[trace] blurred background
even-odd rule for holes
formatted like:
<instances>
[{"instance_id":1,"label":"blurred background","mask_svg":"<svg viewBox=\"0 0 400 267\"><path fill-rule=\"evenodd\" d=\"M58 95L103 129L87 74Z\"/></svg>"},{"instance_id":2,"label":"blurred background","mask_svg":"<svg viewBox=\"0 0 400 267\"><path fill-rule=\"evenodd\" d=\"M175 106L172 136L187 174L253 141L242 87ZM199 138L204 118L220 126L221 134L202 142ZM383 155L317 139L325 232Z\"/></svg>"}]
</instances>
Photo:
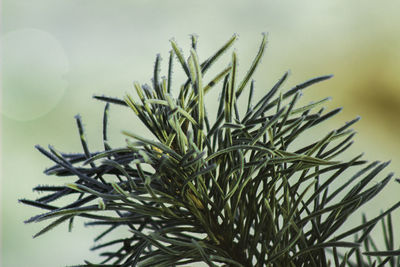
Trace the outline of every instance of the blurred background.
<instances>
[{"instance_id":1,"label":"blurred background","mask_svg":"<svg viewBox=\"0 0 400 267\"><path fill-rule=\"evenodd\" d=\"M262 32L268 33L268 43L265 55L256 73L256 98L263 94L289 69L291 74L284 86L286 90L297 84L318 75L335 74L334 78L305 90L303 101L307 102L329 96L333 98L328 107L344 107L343 111L320 129L322 136L333 127L337 127L359 115L363 118L355 127L358 133L350 155L365 151L365 158L371 160L392 160L392 164L381 174L380 178L392 171L400 176L400 74L400 1L319 1L315 0L299 1L249 1L223 0L217 1L85 0L17 0L2 0L2 26L1 166L1 259L3 267L39 266L46 267L63 266L83 263L83 259L97 260L96 254L88 251L98 230L82 227L84 220L76 220L73 232L69 233L65 224L36 239L31 239L46 223L24 225L23 221L41 211L18 203L19 198L37 198L30 188L40 184L64 184L69 179L44 176L43 170L52 163L33 148L36 143L45 146L52 143L59 151L78 152L81 148L74 117L78 113L82 115L90 148L93 152L101 148L101 124L104 104L91 98L96 94L122 98L126 93L133 92L132 82L150 83L156 53L163 55L162 74L166 75L170 39L174 38L188 56L190 46L190 34L197 34L199 38L198 48L200 59L205 59L236 32L240 38L234 46L239 56L239 75L245 73L258 49ZM143 130L131 112L113 105L110 110L110 137L112 146L122 146L125 142L120 130ZM392 182L379 197L364 208L370 218L399 199L400 185ZM224 65L231 58L227 53L221 61ZM393 219L398 222L400 218L398 211ZM355 216L354 223L360 222L359 216Z\"/></svg>"}]
</instances>

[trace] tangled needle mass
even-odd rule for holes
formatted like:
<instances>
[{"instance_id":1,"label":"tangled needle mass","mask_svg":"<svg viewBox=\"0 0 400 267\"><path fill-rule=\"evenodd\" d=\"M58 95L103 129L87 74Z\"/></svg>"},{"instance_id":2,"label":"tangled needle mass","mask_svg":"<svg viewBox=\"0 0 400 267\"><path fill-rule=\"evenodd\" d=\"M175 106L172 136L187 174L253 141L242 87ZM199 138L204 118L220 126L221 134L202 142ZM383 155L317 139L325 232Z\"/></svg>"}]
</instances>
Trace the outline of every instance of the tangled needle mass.
<instances>
[{"instance_id":1,"label":"tangled needle mass","mask_svg":"<svg viewBox=\"0 0 400 267\"><path fill-rule=\"evenodd\" d=\"M103 151L91 152L88 147L80 116L75 117L84 153L68 154L59 152L51 146L47 150L37 145L38 150L56 164L44 172L48 175L71 176L71 183L53 186L37 186L33 190L48 193L35 200L21 199L22 203L47 210L25 222L36 222L55 219L34 236L41 235L67 220L71 229L75 217L82 217L90 221L85 224L106 228L95 240L94 250L107 250L100 254L104 259L99 265L85 261L82 266L187 266L200 261L210 266L319 266L400 266L400 251L395 248L391 212L400 207L400 201L371 220L363 216L361 225L342 231L349 216L378 194L391 180L393 173L376 183L376 176L389 164L377 162L367 163L358 155L349 161L341 161L338 156L351 146L354 133L350 128L359 118L350 121L307 144L302 141L301 136L339 112L340 108L327 112L321 106L328 98L302 106L297 106L302 91L312 85L331 78L331 75L314 78L278 94L287 78L286 72L260 100L253 102L255 83L252 77L264 53L267 38L264 34L259 49L248 71L241 80L237 74L237 54L233 52L230 62L221 70L213 71L211 80L205 81L205 74L233 44L238 36L234 36L202 63L197 54L197 37L192 35L192 46L187 60L175 41L171 41L172 48L169 56L167 77L160 78L160 55L157 56L151 86L134 83L138 100L129 94L123 100L104 96L94 96L105 103L102 138L104 145ZM126 147L111 148L106 131L110 104L121 105L131 109L152 134L153 138L145 138L135 132L122 132L128 137ZM205 103L206 94L218 87L222 88L216 111L212 119L208 114ZM385 249L380 251L369 234L382 221ZM187 80L179 86L172 83L173 61L177 61ZM112 234L116 228L126 228L126 236L119 238ZM53 203L62 198L68 199L68 203L59 206ZM248 97L239 108L239 100L248 90ZM108 236L111 240L97 243ZM174 97L173 89L180 89Z\"/></svg>"}]
</instances>

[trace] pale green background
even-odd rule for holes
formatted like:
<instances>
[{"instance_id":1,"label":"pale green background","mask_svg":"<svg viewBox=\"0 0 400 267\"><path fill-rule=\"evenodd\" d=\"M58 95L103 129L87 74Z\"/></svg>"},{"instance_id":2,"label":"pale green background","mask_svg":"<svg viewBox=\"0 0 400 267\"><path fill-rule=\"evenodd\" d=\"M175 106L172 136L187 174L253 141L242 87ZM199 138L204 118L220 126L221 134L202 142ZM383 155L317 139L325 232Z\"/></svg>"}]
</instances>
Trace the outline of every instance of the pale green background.
<instances>
[{"instance_id":1,"label":"pale green background","mask_svg":"<svg viewBox=\"0 0 400 267\"><path fill-rule=\"evenodd\" d=\"M364 150L368 159L392 160L392 164L381 176L392 170L400 175L400 122L400 32L399 1L321 1L317 0L303 1L222 1L82 0L4 0L2 4L2 174L2 215L2 267L38 266L47 267L81 264L84 259L96 259L96 254L87 252L97 231L82 227L83 220L77 220L73 233L68 233L65 225L33 241L32 236L46 224L23 225L23 221L40 211L17 203L18 198L36 198L31 188L38 184L66 183L67 178L45 177L41 172L51 164L32 147L36 144L51 144L63 151L75 152L81 150L73 115L82 114L91 150L101 149L101 121L103 104L92 99L93 94L102 94L119 97L132 90L133 80L149 83L156 52L164 55L163 68L170 48L168 39L174 37L183 49L188 51L190 33L199 34L199 55L204 59L234 33L239 34L239 40L235 46L239 56L239 75L245 71L257 49L263 32L268 32L268 47L261 66L256 73L257 87L256 95L260 96L287 70L292 70L285 89L314 76L333 73L333 79L317 86L305 93L306 101L332 95L329 107L344 106L344 111L329 124L324 124L327 130L360 114L363 118L355 127L359 133L351 152L355 154ZM121 129L140 130L131 112L113 106L110 111L110 128L113 146L124 145L124 138L120 133ZM364 209L372 216L399 199L400 186L393 182L380 197ZM394 219L398 222L400 218L397 213ZM353 221L358 222L357 215ZM230 58L226 55L225 62Z\"/></svg>"}]
</instances>

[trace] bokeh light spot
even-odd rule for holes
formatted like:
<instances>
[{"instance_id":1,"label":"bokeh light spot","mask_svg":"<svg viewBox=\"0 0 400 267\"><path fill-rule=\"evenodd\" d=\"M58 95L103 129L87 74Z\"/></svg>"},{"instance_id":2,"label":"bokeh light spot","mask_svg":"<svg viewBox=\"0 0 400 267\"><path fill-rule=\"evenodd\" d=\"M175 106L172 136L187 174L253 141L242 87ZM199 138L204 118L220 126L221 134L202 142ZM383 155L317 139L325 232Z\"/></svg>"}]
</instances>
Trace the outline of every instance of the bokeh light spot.
<instances>
[{"instance_id":1,"label":"bokeh light spot","mask_svg":"<svg viewBox=\"0 0 400 267\"><path fill-rule=\"evenodd\" d=\"M68 83L65 77L69 69L69 63L65 51L59 41L49 33L38 29L21 29L3 34L3 56L2 105L1 110L2 114L12 119L22 121L34 120L44 115L54 108L63 96Z\"/></svg>"}]
</instances>

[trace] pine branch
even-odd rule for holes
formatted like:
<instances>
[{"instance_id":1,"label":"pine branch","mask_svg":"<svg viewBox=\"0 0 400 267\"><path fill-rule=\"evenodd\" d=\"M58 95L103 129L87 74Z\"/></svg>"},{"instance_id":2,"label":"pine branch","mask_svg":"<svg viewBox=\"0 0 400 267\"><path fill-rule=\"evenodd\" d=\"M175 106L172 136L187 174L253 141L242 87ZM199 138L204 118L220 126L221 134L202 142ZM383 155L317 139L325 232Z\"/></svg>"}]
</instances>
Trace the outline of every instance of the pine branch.
<instances>
[{"instance_id":1,"label":"pine branch","mask_svg":"<svg viewBox=\"0 0 400 267\"><path fill-rule=\"evenodd\" d=\"M227 52L236 39L235 35L206 60L200 61L197 52L198 40L196 36L191 37L192 48L187 61L175 40L170 42L172 47L168 63L167 78L160 78L160 55L156 57L151 87L134 82L137 98L127 94L123 100L104 96L94 96L105 103L102 134L103 150L96 152L90 152L80 117L76 118L83 154L62 154L50 145L48 150L37 145L38 150L56 164L45 171L46 175L71 176L69 184L36 186L34 190L47 194L36 200L20 200L24 204L46 210L25 222L52 221L34 236L40 235L67 221L72 228L73 218L81 217L91 220L85 224L105 228L94 240L112 239L92 248L102 251L103 261L98 265L86 261L83 266L174 266L203 262L210 266L329 266L331 261L337 266L400 265L400 253L395 244L391 213L400 207L400 201L370 221L364 216L361 224L345 232L341 230L350 216L382 191L392 178L392 173L378 181L378 176L389 163L368 163L359 156L344 162L338 157L351 146L354 133L350 128L359 118L354 119L337 129L328 131L308 144L301 142L302 135L338 113L341 109L325 112L321 106L328 98L302 106L298 104L303 90L319 82L329 79L331 75L314 78L285 91L283 85L289 74L285 73L257 104L252 104L255 87L253 76L263 56L267 37L263 35L260 47L249 69L241 80L237 74L237 55L233 51L230 64L214 73L208 82L203 74ZM122 105L133 111L154 136L146 139L135 132L123 132L128 139L125 148L111 148L107 132L110 104ZM208 116L206 98L209 91L218 87L222 88L215 120ZM187 79L180 87L172 83L173 68L175 57ZM385 245L383 250L378 249L370 234L381 221ZM248 88L249 92L245 114L239 113L238 100ZM122 227L127 231L124 239L113 239L112 231ZM66 205L55 205L55 201L72 195L77 197ZM176 87L181 89L175 98L172 93ZM347 170L358 170L349 178ZM302 147L294 149L293 142Z\"/></svg>"}]
</instances>

